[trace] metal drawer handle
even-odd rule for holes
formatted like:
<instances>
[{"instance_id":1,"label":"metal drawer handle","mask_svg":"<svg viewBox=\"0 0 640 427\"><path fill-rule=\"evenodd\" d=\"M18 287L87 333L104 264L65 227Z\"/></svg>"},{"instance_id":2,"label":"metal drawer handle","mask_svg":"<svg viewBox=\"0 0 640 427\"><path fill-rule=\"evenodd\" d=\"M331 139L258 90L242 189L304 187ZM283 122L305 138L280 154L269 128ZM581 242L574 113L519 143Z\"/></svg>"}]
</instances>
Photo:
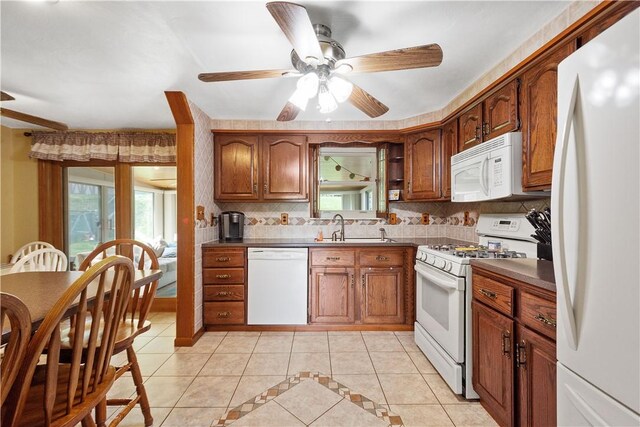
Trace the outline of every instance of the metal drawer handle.
<instances>
[{"instance_id":1,"label":"metal drawer handle","mask_svg":"<svg viewBox=\"0 0 640 427\"><path fill-rule=\"evenodd\" d=\"M227 279L231 278L231 275L229 274L216 274L216 276L215 277L219 279Z\"/></svg>"},{"instance_id":2,"label":"metal drawer handle","mask_svg":"<svg viewBox=\"0 0 640 427\"><path fill-rule=\"evenodd\" d=\"M510 332L505 330L502 334L502 350L503 354L507 356L507 358L510 358L511 349Z\"/></svg>"},{"instance_id":3,"label":"metal drawer handle","mask_svg":"<svg viewBox=\"0 0 640 427\"><path fill-rule=\"evenodd\" d=\"M228 318L231 314L231 312L227 311L223 312L218 312L217 315L218 318Z\"/></svg>"},{"instance_id":4,"label":"metal drawer handle","mask_svg":"<svg viewBox=\"0 0 640 427\"><path fill-rule=\"evenodd\" d=\"M336 261L340 260L340 257L326 257L326 260L329 261Z\"/></svg>"},{"instance_id":5,"label":"metal drawer handle","mask_svg":"<svg viewBox=\"0 0 640 427\"><path fill-rule=\"evenodd\" d=\"M386 256L380 256L382 255L376 257L377 262L378 261L388 261L390 258Z\"/></svg>"},{"instance_id":6,"label":"metal drawer handle","mask_svg":"<svg viewBox=\"0 0 640 427\"><path fill-rule=\"evenodd\" d=\"M552 318L544 316L543 314L539 313L533 318L536 320L544 324L551 326L555 328L557 324L556 320Z\"/></svg>"},{"instance_id":7,"label":"metal drawer handle","mask_svg":"<svg viewBox=\"0 0 640 427\"><path fill-rule=\"evenodd\" d=\"M229 257L218 257L217 256L216 261L221 262L226 262L230 261L231 258Z\"/></svg>"},{"instance_id":8,"label":"metal drawer handle","mask_svg":"<svg viewBox=\"0 0 640 427\"><path fill-rule=\"evenodd\" d=\"M231 292L227 291L220 291L216 293L216 296L227 296L231 295Z\"/></svg>"},{"instance_id":9,"label":"metal drawer handle","mask_svg":"<svg viewBox=\"0 0 640 427\"><path fill-rule=\"evenodd\" d=\"M484 289L480 289L480 293L481 293L485 296L492 299L496 299L497 297L496 293Z\"/></svg>"}]
</instances>

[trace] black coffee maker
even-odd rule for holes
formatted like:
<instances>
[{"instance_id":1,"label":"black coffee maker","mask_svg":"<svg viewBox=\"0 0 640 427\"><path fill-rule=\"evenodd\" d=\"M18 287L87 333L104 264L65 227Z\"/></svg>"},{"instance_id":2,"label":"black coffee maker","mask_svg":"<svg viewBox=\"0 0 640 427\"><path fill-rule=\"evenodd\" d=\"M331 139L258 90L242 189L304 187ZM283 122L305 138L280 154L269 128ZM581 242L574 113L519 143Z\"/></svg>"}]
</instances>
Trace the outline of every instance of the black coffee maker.
<instances>
[{"instance_id":1,"label":"black coffee maker","mask_svg":"<svg viewBox=\"0 0 640 427\"><path fill-rule=\"evenodd\" d=\"M245 215L242 212L232 211L221 212L219 216L218 226L219 230L219 241L225 241L237 242L243 240L243 232Z\"/></svg>"}]
</instances>

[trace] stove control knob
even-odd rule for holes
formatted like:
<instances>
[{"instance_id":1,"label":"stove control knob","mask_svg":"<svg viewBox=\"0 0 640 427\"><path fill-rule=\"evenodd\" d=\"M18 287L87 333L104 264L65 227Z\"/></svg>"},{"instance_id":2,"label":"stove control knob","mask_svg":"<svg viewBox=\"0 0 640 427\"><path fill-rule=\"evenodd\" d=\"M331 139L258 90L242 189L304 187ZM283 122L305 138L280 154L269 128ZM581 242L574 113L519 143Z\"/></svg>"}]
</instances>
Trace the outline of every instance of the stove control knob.
<instances>
[{"instance_id":1,"label":"stove control knob","mask_svg":"<svg viewBox=\"0 0 640 427\"><path fill-rule=\"evenodd\" d=\"M427 263L432 264L430 265L435 265L435 262L436 260L434 256L427 256Z\"/></svg>"},{"instance_id":2,"label":"stove control knob","mask_svg":"<svg viewBox=\"0 0 640 427\"><path fill-rule=\"evenodd\" d=\"M440 268L441 269L445 269L446 263L446 261L444 260L437 260L436 267Z\"/></svg>"},{"instance_id":3,"label":"stove control knob","mask_svg":"<svg viewBox=\"0 0 640 427\"><path fill-rule=\"evenodd\" d=\"M447 272L451 272L452 270L452 264L451 262L447 262L445 268Z\"/></svg>"}]
</instances>

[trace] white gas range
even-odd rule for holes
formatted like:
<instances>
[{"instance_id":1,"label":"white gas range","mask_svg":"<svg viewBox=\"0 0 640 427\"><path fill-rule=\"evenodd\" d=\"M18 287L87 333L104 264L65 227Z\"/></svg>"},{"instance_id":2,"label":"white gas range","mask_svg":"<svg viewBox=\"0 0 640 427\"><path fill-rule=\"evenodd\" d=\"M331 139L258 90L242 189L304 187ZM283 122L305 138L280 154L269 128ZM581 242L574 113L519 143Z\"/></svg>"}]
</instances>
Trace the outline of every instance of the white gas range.
<instances>
[{"instance_id":1,"label":"white gas range","mask_svg":"<svg viewBox=\"0 0 640 427\"><path fill-rule=\"evenodd\" d=\"M453 241L435 245L419 246L416 255L416 308L415 341L453 391L469 399L479 398L472 387L471 302L472 297L470 260L474 258L509 258L536 257L537 246L531 235L535 230L522 214L503 214L499 215L480 215L476 231L479 236L479 245L472 246Z\"/></svg>"}]
</instances>

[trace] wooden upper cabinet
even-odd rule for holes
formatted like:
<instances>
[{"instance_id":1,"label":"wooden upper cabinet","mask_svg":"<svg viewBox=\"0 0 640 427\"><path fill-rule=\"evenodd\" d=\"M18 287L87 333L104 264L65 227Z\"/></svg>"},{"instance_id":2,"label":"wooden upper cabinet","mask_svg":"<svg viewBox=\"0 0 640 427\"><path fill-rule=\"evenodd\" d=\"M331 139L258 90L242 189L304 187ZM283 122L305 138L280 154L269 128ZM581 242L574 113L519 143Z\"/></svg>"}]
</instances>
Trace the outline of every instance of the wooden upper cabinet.
<instances>
[{"instance_id":1,"label":"wooden upper cabinet","mask_svg":"<svg viewBox=\"0 0 640 427\"><path fill-rule=\"evenodd\" d=\"M442 198L446 199L450 199L451 195L451 157L458 152L458 124L456 118L444 124L442 128L442 158L441 162Z\"/></svg>"},{"instance_id":2,"label":"wooden upper cabinet","mask_svg":"<svg viewBox=\"0 0 640 427\"><path fill-rule=\"evenodd\" d=\"M483 402L489 407L489 411L500 426L514 426L514 369L511 354L513 349L514 333L514 322L515 321L473 300L472 305L472 334L473 356L473 386Z\"/></svg>"},{"instance_id":3,"label":"wooden upper cabinet","mask_svg":"<svg viewBox=\"0 0 640 427\"><path fill-rule=\"evenodd\" d=\"M403 273L402 268L367 268L361 267L360 271L361 279L361 294L359 299L361 306L361 319L363 323L388 324L386 323L397 324L404 322L404 298Z\"/></svg>"},{"instance_id":4,"label":"wooden upper cabinet","mask_svg":"<svg viewBox=\"0 0 640 427\"><path fill-rule=\"evenodd\" d=\"M214 195L216 199L226 200L259 200L258 188L259 184L258 167L258 161L259 139L257 135L217 135L215 138L214 151L215 172Z\"/></svg>"},{"instance_id":5,"label":"wooden upper cabinet","mask_svg":"<svg viewBox=\"0 0 640 427\"><path fill-rule=\"evenodd\" d=\"M483 118L482 109L482 103L479 103L474 106L460 115L458 119L458 135L459 139L458 148L459 152L477 145L482 142L482 122Z\"/></svg>"},{"instance_id":6,"label":"wooden upper cabinet","mask_svg":"<svg viewBox=\"0 0 640 427\"><path fill-rule=\"evenodd\" d=\"M434 129L408 135L405 145L405 181L407 182L406 195L406 200L431 200L440 198L440 168L441 160L440 156L441 148L440 129Z\"/></svg>"},{"instance_id":7,"label":"wooden upper cabinet","mask_svg":"<svg viewBox=\"0 0 640 427\"><path fill-rule=\"evenodd\" d=\"M556 138L557 116L557 70L559 62L571 54L575 49L575 43L567 43L562 45L522 74L522 92L520 109L522 116L523 175L522 182L524 190L537 190L548 189L551 185L553 161Z\"/></svg>"},{"instance_id":8,"label":"wooden upper cabinet","mask_svg":"<svg viewBox=\"0 0 640 427\"><path fill-rule=\"evenodd\" d=\"M519 79L515 79L485 99L483 103L483 127L482 129L483 141L487 141L505 133L515 131L519 128L518 103L518 87L520 83Z\"/></svg>"},{"instance_id":9,"label":"wooden upper cabinet","mask_svg":"<svg viewBox=\"0 0 640 427\"><path fill-rule=\"evenodd\" d=\"M308 198L308 146L306 136L301 135L283 136L264 135L262 143L263 198L267 200L291 200Z\"/></svg>"},{"instance_id":10,"label":"wooden upper cabinet","mask_svg":"<svg viewBox=\"0 0 640 427\"><path fill-rule=\"evenodd\" d=\"M290 201L308 200L309 194L308 146L307 137L303 135L220 134L215 136L214 149L215 172L214 193L215 199L221 201L265 201L269 200Z\"/></svg>"},{"instance_id":11,"label":"wooden upper cabinet","mask_svg":"<svg viewBox=\"0 0 640 427\"><path fill-rule=\"evenodd\" d=\"M518 326L518 333L517 348L515 353L519 384L519 426L533 427L538 426L555 426L557 413L556 396L556 347L555 343L532 331L522 326Z\"/></svg>"}]
</instances>

